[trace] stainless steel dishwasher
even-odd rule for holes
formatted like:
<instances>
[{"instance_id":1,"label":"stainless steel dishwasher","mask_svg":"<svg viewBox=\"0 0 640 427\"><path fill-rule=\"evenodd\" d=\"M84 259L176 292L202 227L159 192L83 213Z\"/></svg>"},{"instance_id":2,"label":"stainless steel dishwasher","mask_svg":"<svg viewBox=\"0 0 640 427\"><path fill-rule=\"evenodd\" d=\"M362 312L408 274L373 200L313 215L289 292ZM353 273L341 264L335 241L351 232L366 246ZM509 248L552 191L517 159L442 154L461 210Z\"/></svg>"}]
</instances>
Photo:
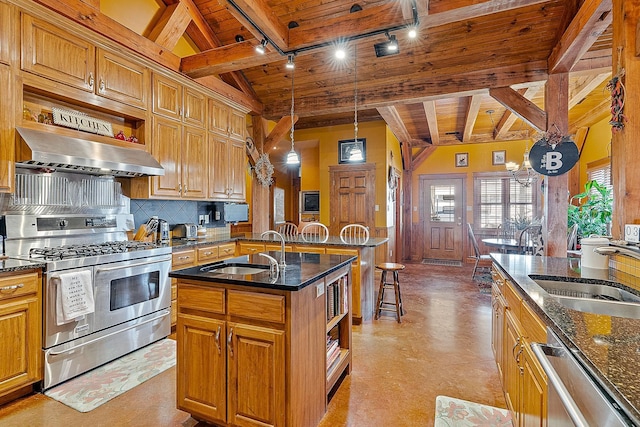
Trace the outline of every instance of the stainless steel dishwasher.
<instances>
[{"instance_id":1,"label":"stainless steel dishwasher","mask_svg":"<svg viewBox=\"0 0 640 427\"><path fill-rule=\"evenodd\" d=\"M548 378L548 427L584 427L605 426L609 427L632 426L637 425L626 417L606 393L602 391L595 381L570 351L550 329L547 329L547 344L532 343L532 349Z\"/></svg>"}]
</instances>

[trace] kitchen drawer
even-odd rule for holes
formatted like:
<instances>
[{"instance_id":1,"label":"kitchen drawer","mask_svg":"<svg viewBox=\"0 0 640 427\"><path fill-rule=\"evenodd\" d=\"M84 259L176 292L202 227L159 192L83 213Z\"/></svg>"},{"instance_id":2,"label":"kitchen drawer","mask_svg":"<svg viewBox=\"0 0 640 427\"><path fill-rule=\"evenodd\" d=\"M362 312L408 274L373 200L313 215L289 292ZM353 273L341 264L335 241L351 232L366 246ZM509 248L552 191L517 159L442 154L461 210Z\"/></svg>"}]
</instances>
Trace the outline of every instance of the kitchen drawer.
<instances>
[{"instance_id":1,"label":"kitchen drawer","mask_svg":"<svg viewBox=\"0 0 640 427\"><path fill-rule=\"evenodd\" d=\"M186 282L181 282L178 291L178 305L182 313L186 309L190 309L214 313L225 314L225 290L206 286L191 285Z\"/></svg>"},{"instance_id":2,"label":"kitchen drawer","mask_svg":"<svg viewBox=\"0 0 640 427\"><path fill-rule=\"evenodd\" d=\"M266 251L265 250L265 246L264 244L256 243L248 243L240 242L239 245L239 249L240 255L248 255L257 253Z\"/></svg>"},{"instance_id":3,"label":"kitchen drawer","mask_svg":"<svg viewBox=\"0 0 640 427\"><path fill-rule=\"evenodd\" d=\"M264 248L265 251L273 251L280 252L281 250L281 244L279 243L265 243ZM285 251L288 252L292 252L294 248L290 245L285 245Z\"/></svg>"},{"instance_id":4,"label":"kitchen drawer","mask_svg":"<svg viewBox=\"0 0 640 427\"><path fill-rule=\"evenodd\" d=\"M231 257L235 256L236 248L236 244L234 243L226 243L228 244L223 244L219 245L218 250L218 255L220 259L228 258Z\"/></svg>"},{"instance_id":5,"label":"kitchen drawer","mask_svg":"<svg viewBox=\"0 0 640 427\"><path fill-rule=\"evenodd\" d=\"M207 246L205 247L199 247L197 250L197 254L198 264L203 264L218 259L219 253L219 246Z\"/></svg>"},{"instance_id":6,"label":"kitchen drawer","mask_svg":"<svg viewBox=\"0 0 640 427\"><path fill-rule=\"evenodd\" d=\"M298 252L307 253L312 253L325 254L326 252L325 248L323 247L312 246L306 245L295 245L294 247L294 251Z\"/></svg>"},{"instance_id":7,"label":"kitchen drawer","mask_svg":"<svg viewBox=\"0 0 640 427\"><path fill-rule=\"evenodd\" d=\"M512 312L517 319L520 319L521 311L521 303L522 299L518 293L514 288L514 285L509 281L505 279L503 288L504 296L507 303L507 308L512 311Z\"/></svg>"},{"instance_id":8,"label":"kitchen drawer","mask_svg":"<svg viewBox=\"0 0 640 427\"><path fill-rule=\"evenodd\" d=\"M0 277L0 300L4 300L30 294L37 293L41 283L37 272L22 274Z\"/></svg>"},{"instance_id":9,"label":"kitchen drawer","mask_svg":"<svg viewBox=\"0 0 640 427\"><path fill-rule=\"evenodd\" d=\"M228 293L228 314L232 316L237 316L279 323L284 323L285 319L285 297L281 295L277 295L230 290Z\"/></svg>"},{"instance_id":10,"label":"kitchen drawer","mask_svg":"<svg viewBox=\"0 0 640 427\"><path fill-rule=\"evenodd\" d=\"M545 324L542 323L537 315L532 310L526 302L522 302L521 307L522 307L521 312L520 320L524 330L525 337L531 342L545 343L547 338L547 332Z\"/></svg>"},{"instance_id":11,"label":"kitchen drawer","mask_svg":"<svg viewBox=\"0 0 640 427\"><path fill-rule=\"evenodd\" d=\"M176 267L180 267L184 268L195 264L196 260L196 253L194 249L189 250L176 252L172 253L172 269L176 269Z\"/></svg>"}]
</instances>

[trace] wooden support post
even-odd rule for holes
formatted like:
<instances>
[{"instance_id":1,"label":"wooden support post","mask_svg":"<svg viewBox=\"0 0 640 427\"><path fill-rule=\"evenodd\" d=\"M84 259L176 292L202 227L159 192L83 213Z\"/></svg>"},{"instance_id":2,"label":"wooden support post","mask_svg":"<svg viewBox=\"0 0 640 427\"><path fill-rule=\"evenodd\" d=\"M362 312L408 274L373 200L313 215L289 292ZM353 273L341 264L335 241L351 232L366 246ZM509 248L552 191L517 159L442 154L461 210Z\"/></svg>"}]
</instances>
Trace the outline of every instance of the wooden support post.
<instances>
[{"instance_id":1,"label":"wooden support post","mask_svg":"<svg viewBox=\"0 0 640 427\"><path fill-rule=\"evenodd\" d=\"M251 174L252 184L251 188L252 194L251 201L252 223L252 233L262 233L270 228L270 223L269 216L270 208L269 187L262 186L253 173ZM265 133L262 116L252 115L252 137L256 146L261 147L265 138Z\"/></svg>"},{"instance_id":2,"label":"wooden support post","mask_svg":"<svg viewBox=\"0 0 640 427\"><path fill-rule=\"evenodd\" d=\"M544 199L544 206L546 226L545 245L546 256L566 257L567 253L568 190L569 173L558 176L545 176ZM556 131L565 136L568 132L568 83L569 77L568 73L557 73L549 76L545 89L545 108L547 120L547 131Z\"/></svg>"},{"instance_id":3,"label":"wooden support post","mask_svg":"<svg viewBox=\"0 0 640 427\"><path fill-rule=\"evenodd\" d=\"M624 239L624 224L640 223L640 170L637 159L640 158L640 105L633 100L640 94L640 59L636 54L640 43L636 29L640 20L640 8L637 1L619 0L613 0L613 65L612 74L617 77L623 68L625 74L621 78L625 88L623 113L626 118L623 129L612 134L612 156L611 160L612 180L614 191L614 199L612 229L612 235L614 239Z\"/></svg>"}]
</instances>

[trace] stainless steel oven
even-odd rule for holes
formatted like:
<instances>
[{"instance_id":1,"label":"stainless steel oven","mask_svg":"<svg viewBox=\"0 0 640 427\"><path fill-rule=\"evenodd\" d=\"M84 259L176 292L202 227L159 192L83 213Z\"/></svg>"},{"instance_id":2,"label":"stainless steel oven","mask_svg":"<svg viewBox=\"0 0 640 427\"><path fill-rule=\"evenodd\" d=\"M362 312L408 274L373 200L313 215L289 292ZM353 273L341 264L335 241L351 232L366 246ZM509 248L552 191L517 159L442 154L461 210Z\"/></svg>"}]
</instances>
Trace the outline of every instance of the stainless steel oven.
<instances>
[{"instance_id":1,"label":"stainless steel oven","mask_svg":"<svg viewBox=\"0 0 640 427\"><path fill-rule=\"evenodd\" d=\"M171 327L170 322L171 289L168 276L171 266L171 248L144 242L127 241L126 231L134 228L131 214L114 214L94 215L67 214L63 215L6 215L1 222L6 235L5 250L9 256L40 261L46 264L43 287L43 343L45 374L42 388L46 389L169 335ZM93 311L77 317L61 321L60 285L63 274L87 271L94 304Z\"/></svg>"}]
</instances>

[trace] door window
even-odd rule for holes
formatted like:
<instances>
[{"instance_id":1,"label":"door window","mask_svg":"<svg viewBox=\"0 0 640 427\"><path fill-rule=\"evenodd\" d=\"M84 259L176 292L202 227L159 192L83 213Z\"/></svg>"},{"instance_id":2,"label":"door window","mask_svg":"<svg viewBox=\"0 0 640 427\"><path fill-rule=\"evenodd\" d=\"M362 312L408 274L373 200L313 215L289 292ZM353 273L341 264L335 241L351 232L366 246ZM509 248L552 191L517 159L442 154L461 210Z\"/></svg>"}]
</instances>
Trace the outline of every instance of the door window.
<instances>
[{"instance_id":1,"label":"door window","mask_svg":"<svg viewBox=\"0 0 640 427\"><path fill-rule=\"evenodd\" d=\"M455 222L455 186L446 184L447 185L431 185L430 189L431 207L431 221L448 222Z\"/></svg>"}]
</instances>

